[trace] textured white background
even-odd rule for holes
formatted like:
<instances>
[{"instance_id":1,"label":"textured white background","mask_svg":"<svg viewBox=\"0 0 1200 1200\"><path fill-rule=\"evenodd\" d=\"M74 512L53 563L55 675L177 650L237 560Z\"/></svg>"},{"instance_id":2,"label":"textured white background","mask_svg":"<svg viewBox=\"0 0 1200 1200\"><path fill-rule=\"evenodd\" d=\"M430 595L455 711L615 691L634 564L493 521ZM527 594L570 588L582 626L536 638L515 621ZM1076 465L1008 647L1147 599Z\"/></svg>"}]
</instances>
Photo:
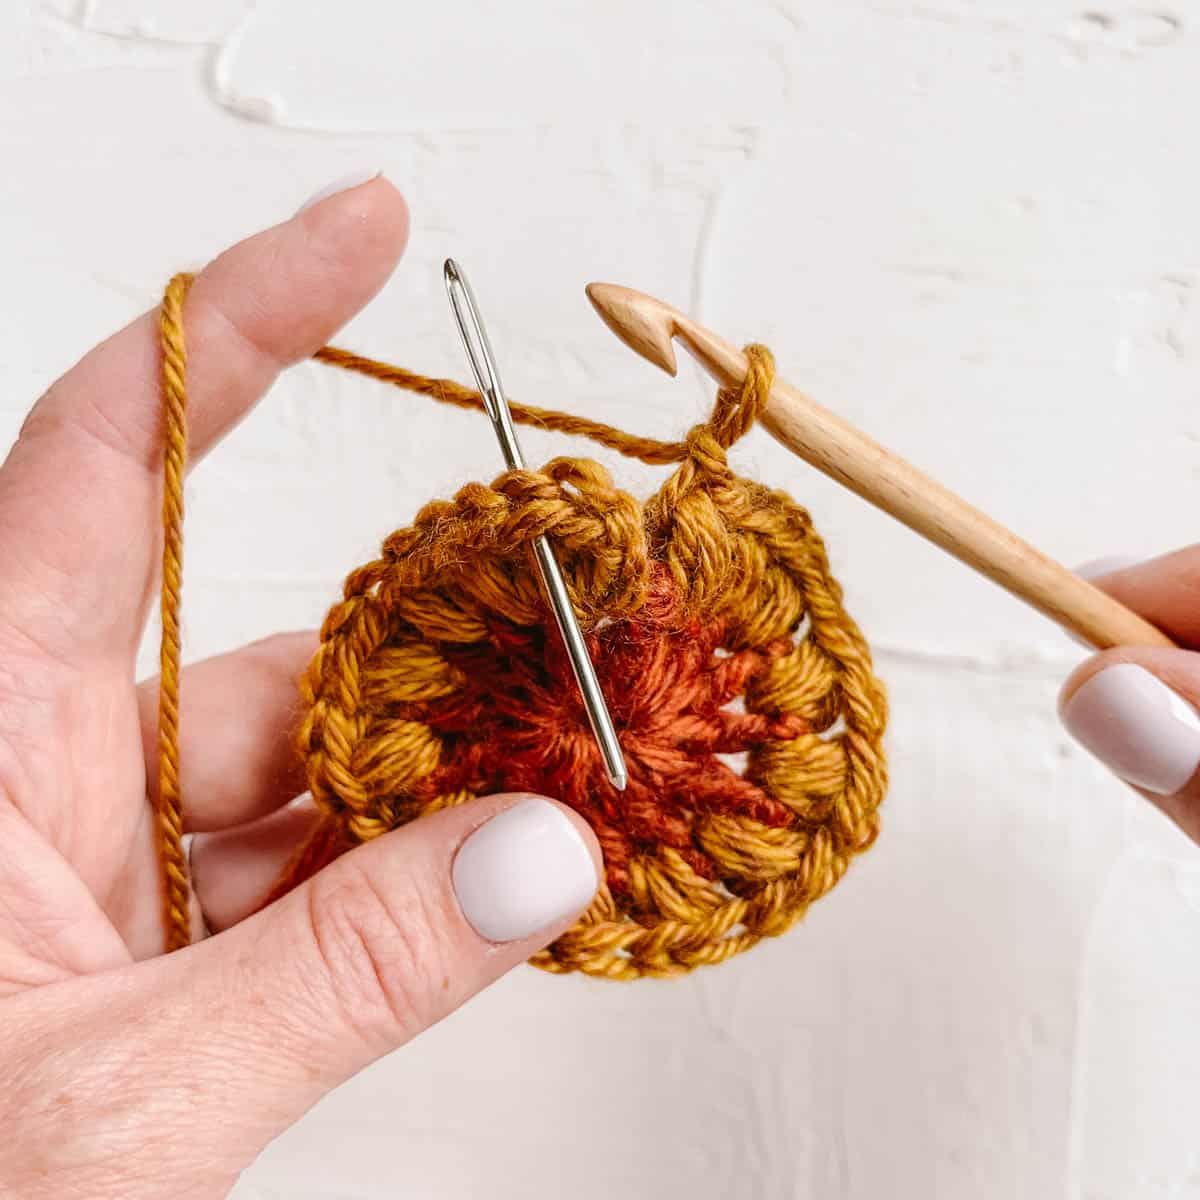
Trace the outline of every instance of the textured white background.
<instances>
[{"instance_id":1,"label":"textured white background","mask_svg":"<svg viewBox=\"0 0 1200 1200\"><path fill-rule=\"evenodd\" d=\"M464 375L437 268L453 252L473 274L514 395L667 437L684 429L708 404L709 387L688 371L674 383L622 350L591 314L581 289L593 277L628 283L674 300L733 339L768 341L791 379L1067 562L1109 552L1153 553L1193 538L1200 496L1200 174L1195 163L1200 27L1183 0L1155 7L1062 0L819 0L462 4L7 0L0 11L0 297L0 438L7 442L35 395L85 348L155 300L167 276L291 211L329 177L378 166L408 193L415 222L409 256L388 288L340 341L428 372ZM1068 744L1053 715L1056 686L1079 655L1056 630L754 434L736 453L742 469L790 490L812 510L891 690L893 783L880 844L791 936L679 983L624 987L519 970L455 1018L346 1087L264 1155L237 1193L251 1198L511 1197L1140 1198L1198 1198L1200 859L1181 837ZM343 575L426 498L498 469L486 423L312 365L295 370L195 476L190 491L185 626L189 658L319 619ZM560 439L524 434L533 460L569 448ZM645 491L656 472L618 464L622 480Z\"/></svg>"}]
</instances>

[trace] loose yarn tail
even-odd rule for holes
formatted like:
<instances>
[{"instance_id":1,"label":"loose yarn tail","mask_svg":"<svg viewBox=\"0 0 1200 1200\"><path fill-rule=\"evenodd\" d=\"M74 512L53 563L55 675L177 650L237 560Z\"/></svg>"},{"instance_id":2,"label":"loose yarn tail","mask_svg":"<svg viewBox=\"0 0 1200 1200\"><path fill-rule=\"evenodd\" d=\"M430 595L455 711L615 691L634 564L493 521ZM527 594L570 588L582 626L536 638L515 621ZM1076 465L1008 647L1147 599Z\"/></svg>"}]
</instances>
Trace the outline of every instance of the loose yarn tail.
<instances>
[{"instance_id":1,"label":"loose yarn tail","mask_svg":"<svg viewBox=\"0 0 1200 1200\"><path fill-rule=\"evenodd\" d=\"M180 274L169 282L160 311L164 445L164 480L162 510L163 541L161 595L160 683L158 721L158 778L153 797L158 838L163 894L165 945L168 952L187 945L191 937L188 870L183 847L182 799L179 770L179 701L181 642L180 623L183 549L183 485L188 453L186 374L186 352L183 323L183 306L192 277Z\"/></svg>"}]
</instances>

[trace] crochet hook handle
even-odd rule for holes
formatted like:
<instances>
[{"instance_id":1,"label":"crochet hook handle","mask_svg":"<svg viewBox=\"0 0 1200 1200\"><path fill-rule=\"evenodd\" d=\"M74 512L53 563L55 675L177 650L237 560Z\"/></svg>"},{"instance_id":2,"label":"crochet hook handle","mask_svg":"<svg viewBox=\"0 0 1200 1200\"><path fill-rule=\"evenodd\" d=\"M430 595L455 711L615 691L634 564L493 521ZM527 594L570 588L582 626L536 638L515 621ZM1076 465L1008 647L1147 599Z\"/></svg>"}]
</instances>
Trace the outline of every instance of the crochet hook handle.
<instances>
[{"instance_id":1,"label":"crochet hook handle","mask_svg":"<svg viewBox=\"0 0 1200 1200\"><path fill-rule=\"evenodd\" d=\"M798 390L776 378L760 420L768 432L799 457L1099 649L1120 645L1174 645L1165 634L1131 610L1044 554L983 513ZM673 341L676 337L722 387L739 386L748 371L748 360L737 348L668 305L645 294L613 284L592 283L586 293L602 319L625 344L672 376L677 372Z\"/></svg>"}]
</instances>

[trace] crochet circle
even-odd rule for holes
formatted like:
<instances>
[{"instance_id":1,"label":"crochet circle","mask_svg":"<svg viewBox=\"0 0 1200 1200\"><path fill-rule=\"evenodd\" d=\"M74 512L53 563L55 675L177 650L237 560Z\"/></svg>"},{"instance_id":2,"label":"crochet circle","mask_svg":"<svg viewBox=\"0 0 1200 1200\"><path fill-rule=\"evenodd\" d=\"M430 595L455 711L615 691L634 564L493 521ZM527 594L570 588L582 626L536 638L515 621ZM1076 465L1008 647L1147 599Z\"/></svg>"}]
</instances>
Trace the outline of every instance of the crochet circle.
<instances>
[{"instance_id":1,"label":"crochet circle","mask_svg":"<svg viewBox=\"0 0 1200 1200\"><path fill-rule=\"evenodd\" d=\"M323 625L320 645L301 686L307 710L299 737L311 792L341 839L363 842L431 812L495 791L528 791L558 798L586 818L604 850L606 879L588 913L532 962L545 969L622 979L673 975L720 962L790 928L876 838L887 773L882 748L887 706L865 642L848 613L809 514L785 494L733 474L725 451L752 424L768 393L773 365L765 349L750 347L752 371L739 391L721 391L712 418L656 457L679 462L664 486L643 505L615 486L603 466L585 458L557 458L538 471L513 471L423 507L411 526L390 535L377 559L353 572ZM630 777L624 793L609 784L538 581L530 546L542 534L552 540L620 737Z\"/></svg>"}]
</instances>

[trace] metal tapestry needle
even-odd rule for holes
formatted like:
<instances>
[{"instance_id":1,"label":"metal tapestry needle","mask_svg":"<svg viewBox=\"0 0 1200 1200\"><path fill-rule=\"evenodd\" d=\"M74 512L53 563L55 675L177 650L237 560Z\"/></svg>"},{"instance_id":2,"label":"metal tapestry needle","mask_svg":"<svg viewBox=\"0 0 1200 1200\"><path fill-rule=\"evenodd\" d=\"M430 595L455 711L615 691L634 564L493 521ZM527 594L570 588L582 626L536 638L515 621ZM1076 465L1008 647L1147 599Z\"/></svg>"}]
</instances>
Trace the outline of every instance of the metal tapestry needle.
<instances>
[{"instance_id":1,"label":"metal tapestry needle","mask_svg":"<svg viewBox=\"0 0 1200 1200\"><path fill-rule=\"evenodd\" d=\"M624 790L627 780L626 766L608 708L570 600L562 573L549 541L543 536L534 541L535 556L557 625L582 696L591 729L600 750L609 779L618 790ZM478 311L477 303L466 277L453 259L445 260L444 277L450 302L484 406L493 424L508 469L524 469L525 463L518 443L492 349Z\"/></svg>"}]
</instances>

